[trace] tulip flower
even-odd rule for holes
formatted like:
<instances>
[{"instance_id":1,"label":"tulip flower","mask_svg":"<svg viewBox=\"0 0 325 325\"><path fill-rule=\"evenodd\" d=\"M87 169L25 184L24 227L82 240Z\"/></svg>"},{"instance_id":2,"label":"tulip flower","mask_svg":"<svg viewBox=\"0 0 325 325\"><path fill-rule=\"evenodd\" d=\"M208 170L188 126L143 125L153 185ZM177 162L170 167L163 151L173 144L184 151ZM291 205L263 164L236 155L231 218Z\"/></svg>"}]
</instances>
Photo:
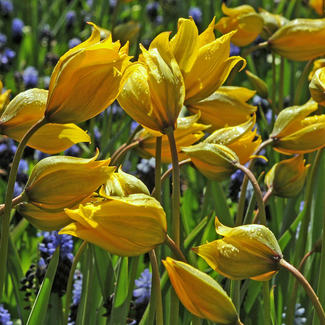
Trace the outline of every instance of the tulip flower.
<instances>
[{"instance_id":1,"label":"tulip flower","mask_svg":"<svg viewBox=\"0 0 325 325\"><path fill-rule=\"evenodd\" d=\"M254 89L256 89L256 94L261 97L265 99L268 99L269 97L268 87L266 83L260 78L249 71L245 70L247 71L245 71Z\"/></svg>"},{"instance_id":2,"label":"tulip flower","mask_svg":"<svg viewBox=\"0 0 325 325\"><path fill-rule=\"evenodd\" d=\"M325 59L323 58L316 60L313 62L313 68L311 72L310 72L308 76L308 80L311 81L316 71L321 68L325 67Z\"/></svg>"},{"instance_id":3,"label":"tulip flower","mask_svg":"<svg viewBox=\"0 0 325 325\"><path fill-rule=\"evenodd\" d=\"M121 82L121 91L118 100L123 109L136 121L144 127L151 133L156 136L160 136L165 133L168 127L176 128L176 122L179 114L184 102L185 90L183 78L178 65L169 47L169 33L165 32L158 35L153 41L148 51L141 45L142 55L139 61L131 65L126 69Z\"/></svg>"},{"instance_id":4,"label":"tulip flower","mask_svg":"<svg viewBox=\"0 0 325 325\"><path fill-rule=\"evenodd\" d=\"M249 119L251 114L252 114L256 111L257 107L249 105L245 102L253 97L256 92L242 87L226 86L228 87L221 87L209 97L198 102L188 105L187 108L192 115L201 111L200 122L212 125L211 130L213 131L225 127L226 125L233 126L243 123Z\"/></svg>"},{"instance_id":5,"label":"tulip flower","mask_svg":"<svg viewBox=\"0 0 325 325\"><path fill-rule=\"evenodd\" d=\"M308 5L314 9L317 13L319 16L323 16L324 14L324 4L323 0L309 0L308 3Z\"/></svg>"},{"instance_id":6,"label":"tulip flower","mask_svg":"<svg viewBox=\"0 0 325 325\"><path fill-rule=\"evenodd\" d=\"M123 172L120 166L117 173L113 173L107 181L102 187L100 191L100 195L104 197L117 196L121 197L128 196L132 194L140 193L150 195L149 191L145 184L140 180L134 176Z\"/></svg>"},{"instance_id":7,"label":"tulip flower","mask_svg":"<svg viewBox=\"0 0 325 325\"><path fill-rule=\"evenodd\" d=\"M278 271L280 267L279 262L282 258L282 252L273 233L267 227L256 224L245 225L232 228L222 225L216 216L215 222L216 232L224 238L191 249L200 256L215 270L219 273L231 279L238 280L249 278L259 281L266 281L272 278Z\"/></svg>"},{"instance_id":8,"label":"tulip flower","mask_svg":"<svg viewBox=\"0 0 325 325\"><path fill-rule=\"evenodd\" d=\"M197 316L219 324L236 325L242 324L239 319L235 308L231 300L219 284L211 277L186 263L175 260L169 257L167 257L163 263L168 273L171 282L182 304L193 314Z\"/></svg>"},{"instance_id":9,"label":"tulip flower","mask_svg":"<svg viewBox=\"0 0 325 325\"><path fill-rule=\"evenodd\" d=\"M97 26L93 25L94 29L90 38L84 42L73 48L63 55L55 67L50 80L48 102L47 100L45 115L47 121L53 123L78 123L89 119L97 115L109 106L116 98L119 92L119 86L122 72L129 63L128 49L128 45L121 48L119 42L113 43L111 36L100 42L100 32Z\"/></svg>"},{"instance_id":10,"label":"tulip flower","mask_svg":"<svg viewBox=\"0 0 325 325\"><path fill-rule=\"evenodd\" d=\"M309 89L312 97L314 101L321 105L325 106L325 68L322 68L317 70L314 74L312 79L309 85Z\"/></svg>"},{"instance_id":11,"label":"tulip flower","mask_svg":"<svg viewBox=\"0 0 325 325\"><path fill-rule=\"evenodd\" d=\"M200 117L200 113L192 116L177 119L177 128L174 133L178 155L179 161L186 159L188 157L181 151L181 147L185 146L189 146L195 143L205 136L204 130L208 129L211 125L207 125L196 123ZM141 130L135 136L134 140L139 142L139 146L136 149L140 155L145 158L155 157L156 149L156 138L145 130ZM161 156L161 161L164 163L170 164L172 161L169 143L166 135L162 135Z\"/></svg>"},{"instance_id":12,"label":"tulip flower","mask_svg":"<svg viewBox=\"0 0 325 325\"><path fill-rule=\"evenodd\" d=\"M222 8L223 13L229 17L222 17L215 26L217 30L224 34L231 31L238 30L231 40L234 45L241 47L245 46L253 42L256 38L261 32L264 26L264 21L262 17L254 10L254 8L248 5L244 5L234 8L228 8L224 2Z\"/></svg>"},{"instance_id":13,"label":"tulip flower","mask_svg":"<svg viewBox=\"0 0 325 325\"><path fill-rule=\"evenodd\" d=\"M67 215L71 218L73 222L61 230L59 234L69 234L87 241L100 247L112 254L123 256L135 256L143 254L153 249L165 241L167 234L167 226L165 213L159 202L152 197L144 194L132 194L126 197L111 197L106 200L84 206L80 205L78 209L73 210L65 209Z\"/></svg>"},{"instance_id":14,"label":"tulip flower","mask_svg":"<svg viewBox=\"0 0 325 325\"><path fill-rule=\"evenodd\" d=\"M213 133L201 143L188 147L182 149L191 159L192 162L199 171L209 179L217 181L222 181L228 178L236 169L234 165L238 163L245 164L258 147L261 142L261 138L256 136L256 131L251 131L255 123L256 118L255 114L250 120L238 126L220 129Z\"/></svg>"},{"instance_id":15,"label":"tulip flower","mask_svg":"<svg viewBox=\"0 0 325 325\"><path fill-rule=\"evenodd\" d=\"M265 177L265 183L268 188L271 189L274 194L280 197L284 197L286 198L293 197L299 194L303 187L305 182L308 170L310 165L305 166L305 160L303 160L303 155L299 155L295 157L287 160L284 160L274 165Z\"/></svg>"},{"instance_id":16,"label":"tulip flower","mask_svg":"<svg viewBox=\"0 0 325 325\"><path fill-rule=\"evenodd\" d=\"M9 98L11 91L12 90L5 90L3 93L3 85L1 81L0 82L0 114L1 116L5 108L8 104L9 102Z\"/></svg>"},{"instance_id":17,"label":"tulip flower","mask_svg":"<svg viewBox=\"0 0 325 325\"><path fill-rule=\"evenodd\" d=\"M268 41L269 48L275 53L285 58L295 61L305 61L310 60L325 54L325 46L323 41L322 41L325 36L325 19L296 19L289 22L271 36Z\"/></svg>"},{"instance_id":18,"label":"tulip flower","mask_svg":"<svg viewBox=\"0 0 325 325\"><path fill-rule=\"evenodd\" d=\"M289 22L289 20L285 18L285 17L281 15L273 14L261 8L259 8L259 13L262 18L264 22L264 27L260 35L262 38L266 39L266 40L280 28Z\"/></svg>"},{"instance_id":19,"label":"tulip flower","mask_svg":"<svg viewBox=\"0 0 325 325\"><path fill-rule=\"evenodd\" d=\"M276 151L286 154L301 154L311 152L321 148L325 146L325 115L306 117L317 109L318 105L312 99L305 104L306 105L289 107L280 112L275 122L273 130L269 137L274 140L273 147Z\"/></svg>"},{"instance_id":20,"label":"tulip flower","mask_svg":"<svg viewBox=\"0 0 325 325\"><path fill-rule=\"evenodd\" d=\"M48 91L39 89L31 89L17 95L7 106L0 118L0 133L17 141L20 141L29 129L44 116L48 94ZM74 144L80 142L90 142L90 138L85 131L73 124L56 124L48 123L40 128L31 138L28 143L28 146L42 151L49 154L52 154L60 152L70 147Z\"/></svg>"},{"instance_id":21,"label":"tulip flower","mask_svg":"<svg viewBox=\"0 0 325 325\"><path fill-rule=\"evenodd\" d=\"M95 161L99 155L99 151L92 159L86 159L63 156L54 156L46 158L37 163L34 167L22 194L25 200L30 203L47 212L59 212L66 208L72 208L81 202L90 195L107 180L114 171L115 167L108 167L110 160Z\"/></svg>"},{"instance_id":22,"label":"tulip flower","mask_svg":"<svg viewBox=\"0 0 325 325\"><path fill-rule=\"evenodd\" d=\"M238 62L243 61L243 69L247 61L238 56L229 57L230 47L230 43L235 31L216 39L214 33L214 18L205 31L199 35L197 27L192 18L189 19L179 19L178 24L178 33L171 39L170 44L171 50L175 57L184 78L185 86L185 105L193 104L202 100L213 94L224 82L232 69ZM191 42L188 41L190 38Z\"/></svg>"}]
</instances>

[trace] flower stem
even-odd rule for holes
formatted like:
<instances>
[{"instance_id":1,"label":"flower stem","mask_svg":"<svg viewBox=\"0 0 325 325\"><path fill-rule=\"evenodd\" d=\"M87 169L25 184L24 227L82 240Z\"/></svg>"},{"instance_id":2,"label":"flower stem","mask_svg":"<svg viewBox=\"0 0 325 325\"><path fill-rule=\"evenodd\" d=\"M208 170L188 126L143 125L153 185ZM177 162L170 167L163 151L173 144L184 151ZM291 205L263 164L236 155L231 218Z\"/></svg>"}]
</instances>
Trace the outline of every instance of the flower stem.
<instances>
[{"instance_id":1,"label":"flower stem","mask_svg":"<svg viewBox=\"0 0 325 325\"><path fill-rule=\"evenodd\" d=\"M264 310L264 325L271 325L271 321L270 302L270 296L269 281L264 281L263 284L263 292Z\"/></svg>"},{"instance_id":2,"label":"flower stem","mask_svg":"<svg viewBox=\"0 0 325 325\"><path fill-rule=\"evenodd\" d=\"M267 203L269 199L272 195L273 194L272 189L269 189L266 193L263 198L264 206L266 206L266 202ZM257 223L257 221L259 214L259 209L258 209L253 219L252 223Z\"/></svg>"},{"instance_id":3,"label":"flower stem","mask_svg":"<svg viewBox=\"0 0 325 325\"><path fill-rule=\"evenodd\" d=\"M314 291L304 276L293 266L289 263L287 262L283 259L281 259L279 263L284 268L294 275L295 277L299 282L305 290L312 302L314 306L319 319L321 325L325 325L325 314L322 306L319 301L319 300Z\"/></svg>"},{"instance_id":4,"label":"flower stem","mask_svg":"<svg viewBox=\"0 0 325 325\"><path fill-rule=\"evenodd\" d=\"M150 251L149 252L150 261L152 268L152 297L154 301L155 305L156 313L156 324L159 325L163 325L163 316L162 299L160 285L160 280L158 266L156 257L155 252L156 251L152 250Z\"/></svg>"},{"instance_id":5,"label":"flower stem","mask_svg":"<svg viewBox=\"0 0 325 325\"><path fill-rule=\"evenodd\" d=\"M6 195L4 213L2 222L1 235L0 258L0 265L3 265L0 269L0 301L1 301L6 272L7 257L8 251L9 228L10 226L10 214L12 206L12 199L14 191L14 186L17 175L19 163L21 159L24 149L27 144L29 140L36 131L47 123L47 121L44 116L43 118L34 124L23 137L19 145L15 154L10 172L9 177Z\"/></svg>"},{"instance_id":6,"label":"flower stem","mask_svg":"<svg viewBox=\"0 0 325 325\"><path fill-rule=\"evenodd\" d=\"M162 141L162 137L156 137L156 142L155 161L155 186L154 197L155 197L157 201L161 202L161 151Z\"/></svg>"},{"instance_id":7,"label":"flower stem","mask_svg":"<svg viewBox=\"0 0 325 325\"><path fill-rule=\"evenodd\" d=\"M266 219L265 208L262 193L257 181L255 177L251 171L247 168L244 166L238 163L234 165L236 166L236 167L244 172L251 182L253 186L255 193L257 203L259 210L259 219L261 223L261 224L266 225Z\"/></svg>"},{"instance_id":8,"label":"flower stem","mask_svg":"<svg viewBox=\"0 0 325 325\"><path fill-rule=\"evenodd\" d=\"M20 195L16 197L12 200L11 205L12 208L25 200L25 199L20 193ZM5 204L1 204L0 207L0 217L4 214L5 206Z\"/></svg>"},{"instance_id":9,"label":"flower stem","mask_svg":"<svg viewBox=\"0 0 325 325\"><path fill-rule=\"evenodd\" d=\"M187 262L183 254L180 250L179 248L171 238L167 235L167 237L164 243L165 244L167 245L169 249L170 249L176 258L181 261L187 263Z\"/></svg>"},{"instance_id":10,"label":"flower stem","mask_svg":"<svg viewBox=\"0 0 325 325\"><path fill-rule=\"evenodd\" d=\"M266 41L267 42L260 43L256 45L251 47L245 51L243 52L241 56L244 58L245 58L251 53L257 50L263 49L267 47L268 46L268 42Z\"/></svg>"},{"instance_id":11,"label":"flower stem","mask_svg":"<svg viewBox=\"0 0 325 325\"><path fill-rule=\"evenodd\" d=\"M114 165L118 166L120 163L121 158L126 154L126 152L135 147L139 145L139 142L137 141L134 142L126 146L123 145L117 152L116 155L114 152L114 156L113 154L110 165L114 166Z\"/></svg>"},{"instance_id":12,"label":"flower stem","mask_svg":"<svg viewBox=\"0 0 325 325\"><path fill-rule=\"evenodd\" d=\"M306 83L308 72L309 74L310 67L313 62L313 60L309 60L306 65L299 79L297 86L295 90L295 94L294 98L293 105L299 105L299 103L301 95L304 92L302 91L305 81Z\"/></svg>"}]
</instances>

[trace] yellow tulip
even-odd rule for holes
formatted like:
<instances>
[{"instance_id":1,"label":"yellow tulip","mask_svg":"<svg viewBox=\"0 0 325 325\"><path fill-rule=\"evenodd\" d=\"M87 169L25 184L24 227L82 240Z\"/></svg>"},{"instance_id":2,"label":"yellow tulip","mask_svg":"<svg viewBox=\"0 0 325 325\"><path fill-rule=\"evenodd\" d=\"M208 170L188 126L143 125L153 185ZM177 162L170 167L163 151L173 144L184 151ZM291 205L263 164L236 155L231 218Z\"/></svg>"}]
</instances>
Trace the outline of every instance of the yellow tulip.
<instances>
[{"instance_id":1,"label":"yellow tulip","mask_svg":"<svg viewBox=\"0 0 325 325\"><path fill-rule=\"evenodd\" d=\"M325 59L323 58L316 60L313 62L313 68L311 72L310 72L308 76L308 80L311 81L316 71L321 68L325 67Z\"/></svg>"},{"instance_id":2,"label":"yellow tulip","mask_svg":"<svg viewBox=\"0 0 325 325\"><path fill-rule=\"evenodd\" d=\"M312 79L309 85L309 89L312 97L314 101L321 105L325 106L325 68L322 68L317 70L314 74Z\"/></svg>"},{"instance_id":3,"label":"yellow tulip","mask_svg":"<svg viewBox=\"0 0 325 325\"><path fill-rule=\"evenodd\" d=\"M12 90L7 90L3 92L3 85L1 81L0 82L0 115L2 115L2 114L9 102L9 98L11 91Z\"/></svg>"},{"instance_id":4,"label":"yellow tulip","mask_svg":"<svg viewBox=\"0 0 325 325\"><path fill-rule=\"evenodd\" d=\"M305 182L309 166L311 165L304 166L305 160L303 160L303 155L299 155L295 157L287 160L284 160L274 165L265 177L265 183L268 188L271 189L274 194L281 197L293 197L299 194L303 187Z\"/></svg>"},{"instance_id":5,"label":"yellow tulip","mask_svg":"<svg viewBox=\"0 0 325 325\"><path fill-rule=\"evenodd\" d=\"M201 246L191 249L200 256L215 270L219 273L231 279L239 280L249 278L260 281L266 281L272 278L279 270L279 262L282 258L282 252L273 233L265 226L254 224L240 226L232 228L222 225L216 216L215 223L216 231L219 235L224 236L223 238Z\"/></svg>"},{"instance_id":6,"label":"yellow tulip","mask_svg":"<svg viewBox=\"0 0 325 325\"><path fill-rule=\"evenodd\" d=\"M43 159L35 165L26 185L23 194L26 201L33 204L44 211L51 212L59 212L66 208L72 208L78 204L91 194L104 183L105 183L110 176L114 172L115 167L108 167L110 160L94 161L98 158L99 151L93 158L89 159L61 156L54 156Z\"/></svg>"},{"instance_id":7,"label":"yellow tulip","mask_svg":"<svg viewBox=\"0 0 325 325\"><path fill-rule=\"evenodd\" d=\"M256 75L247 70L245 71L254 89L256 89L256 94L261 97L265 99L268 99L269 97L268 87L266 83L260 78Z\"/></svg>"},{"instance_id":8,"label":"yellow tulip","mask_svg":"<svg viewBox=\"0 0 325 325\"><path fill-rule=\"evenodd\" d=\"M264 27L260 35L262 38L267 39L275 32L280 28L289 22L290 21L281 15L273 14L261 8L259 8L259 13L262 18L264 21Z\"/></svg>"},{"instance_id":9,"label":"yellow tulip","mask_svg":"<svg viewBox=\"0 0 325 325\"><path fill-rule=\"evenodd\" d=\"M325 19L296 19L289 22L271 36L268 41L269 48L275 53L285 58L295 61L305 61L310 60L325 54L325 46L323 40L325 36Z\"/></svg>"},{"instance_id":10,"label":"yellow tulip","mask_svg":"<svg viewBox=\"0 0 325 325\"><path fill-rule=\"evenodd\" d=\"M264 21L262 17L254 10L254 8L248 5L244 5L234 8L228 8L224 2L222 8L223 13L229 17L222 17L215 26L217 30L224 34L231 31L238 30L231 40L234 45L241 47L245 46L253 42L261 32L264 26Z\"/></svg>"},{"instance_id":11,"label":"yellow tulip","mask_svg":"<svg viewBox=\"0 0 325 325\"><path fill-rule=\"evenodd\" d=\"M211 126L202 124L196 123L200 116L201 115L198 114L191 116L177 119L177 128L174 133L178 155L179 161L186 159L188 157L181 151L181 147L185 146L189 146L195 143L205 136L203 131L209 128ZM156 138L148 132L146 130L142 130L137 133L134 140L139 142L139 146L136 149L142 157L146 158L155 157L156 151ZM164 163L170 164L172 161L169 143L167 135L162 135L161 156L161 161Z\"/></svg>"},{"instance_id":12,"label":"yellow tulip","mask_svg":"<svg viewBox=\"0 0 325 325\"><path fill-rule=\"evenodd\" d=\"M221 286L211 277L186 263L175 260L169 257L167 257L163 263L168 273L171 282L182 304L193 314L197 316L219 324L236 325L242 324L239 319L235 308L231 300Z\"/></svg>"},{"instance_id":13,"label":"yellow tulip","mask_svg":"<svg viewBox=\"0 0 325 325\"><path fill-rule=\"evenodd\" d=\"M243 123L249 119L251 114L253 114L257 109L257 107L247 104L246 101L253 97L256 92L242 87L226 86L228 87L221 87L215 92L207 98L195 103L188 105L187 108L190 113L194 114L201 110L201 115L200 122L212 125L211 130L213 131L225 127L226 125L233 126Z\"/></svg>"},{"instance_id":14,"label":"yellow tulip","mask_svg":"<svg viewBox=\"0 0 325 325\"><path fill-rule=\"evenodd\" d=\"M280 112L275 122L273 130L269 137L273 139L273 148L277 151L286 154L302 154L314 151L325 146L325 115L306 117L311 113L317 110L318 104L312 100L309 100L305 105L288 107Z\"/></svg>"},{"instance_id":15,"label":"yellow tulip","mask_svg":"<svg viewBox=\"0 0 325 325\"><path fill-rule=\"evenodd\" d=\"M123 256L136 256L146 253L164 242L167 234L167 226L165 213L159 202L152 197L144 194L132 194L126 197L113 197L97 203L89 204L85 206L80 205L79 209L73 210L65 209L66 212L73 222L61 230L59 234L69 234L87 241L100 247L112 254Z\"/></svg>"},{"instance_id":16,"label":"yellow tulip","mask_svg":"<svg viewBox=\"0 0 325 325\"><path fill-rule=\"evenodd\" d=\"M216 39L214 33L214 18L205 31L199 35L197 27L192 18L189 19L179 19L178 24L178 32L170 42L171 49L178 63L184 79L185 85L185 105L193 104L210 96L223 84L232 69L238 62L242 61L244 67L246 63L244 59L238 56L229 57L230 43L235 31ZM188 41L190 38L191 42Z\"/></svg>"},{"instance_id":17,"label":"yellow tulip","mask_svg":"<svg viewBox=\"0 0 325 325\"><path fill-rule=\"evenodd\" d=\"M0 133L9 137L17 141L21 141L26 132L38 121L43 117L45 112L48 93L48 91L39 89L31 89L17 95L7 106L0 118ZM74 124L55 124L49 123L40 128L31 138L28 143L28 146L42 151L49 154L52 154L60 152L79 142L90 142L90 138L88 134Z\"/></svg>"},{"instance_id":18,"label":"yellow tulip","mask_svg":"<svg viewBox=\"0 0 325 325\"><path fill-rule=\"evenodd\" d=\"M100 41L100 32L97 26L93 25L94 29L92 34L89 39L70 50L61 57L52 74L49 87L49 93L45 115L48 122L55 123L78 123L89 119L97 115L110 105L116 98L119 92L119 86L121 78L121 73L129 63L128 49L128 45L121 48L119 42L113 43L110 35L106 40Z\"/></svg>"},{"instance_id":19,"label":"yellow tulip","mask_svg":"<svg viewBox=\"0 0 325 325\"><path fill-rule=\"evenodd\" d=\"M169 47L169 33L165 32L158 35L153 41L148 52L142 45L142 54L139 61L133 64L126 69L121 82L121 91L118 100L123 109L136 121L144 127L151 133L156 136L160 136L165 133L168 127L176 128L176 121L184 102L185 90L183 78L178 65Z\"/></svg>"},{"instance_id":20,"label":"yellow tulip","mask_svg":"<svg viewBox=\"0 0 325 325\"><path fill-rule=\"evenodd\" d=\"M128 196L132 194L140 193L150 195L150 193L148 189L144 183L136 177L127 173L123 172L120 166L117 173L113 173L107 181L101 188L99 194L104 197L117 196L123 197L124 196Z\"/></svg>"},{"instance_id":21,"label":"yellow tulip","mask_svg":"<svg viewBox=\"0 0 325 325\"><path fill-rule=\"evenodd\" d=\"M323 0L309 0L308 3L308 5L314 9L317 13L319 16L323 16L324 14L324 4Z\"/></svg>"}]
</instances>

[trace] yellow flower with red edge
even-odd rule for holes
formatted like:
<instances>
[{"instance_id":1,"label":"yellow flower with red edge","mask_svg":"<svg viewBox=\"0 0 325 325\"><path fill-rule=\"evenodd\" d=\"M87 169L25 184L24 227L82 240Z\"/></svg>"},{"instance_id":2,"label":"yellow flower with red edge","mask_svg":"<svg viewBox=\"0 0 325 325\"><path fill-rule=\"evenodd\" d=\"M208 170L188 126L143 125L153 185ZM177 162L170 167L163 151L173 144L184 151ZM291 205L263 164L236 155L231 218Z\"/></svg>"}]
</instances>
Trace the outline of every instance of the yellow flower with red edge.
<instances>
[{"instance_id":1,"label":"yellow flower with red edge","mask_svg":"<svg viewBox=\"0 0 325 325\"><path fill-rule=\"evenodd\" d=\"M100 42L100 32L96 25L92 24L94 29L89 39L70 50L62 56L53 71L49 86L49 92L45 114L46 120L51 123L78 123L89 119L97 115L109 106L116 98L119 92L119 85L122 77L122 73L129 63L128 48L128 44L121 48L119 42L112 42L112 35Z\"/></svg>"},{"instance_id":2,"label":"yellow flower with red edge","mask_svg":"<svg viewBox=\"0 0 325 325\"><path fill-rule=\"evenodd\" d=\"M99 202L95 202L84 206L80 205L78 209L71 210L67 209L65 210L68 216L72 219L70 224L60 230L59 234L69 234L87 241L100 247L112 254L123 256L136 256L146 253L161 244L166 240L167 232L167 225L165 213L159 202L149 195L143 194L132 194L126 197L119 197L113 196Z\"/></svg>"},{"instance_id":3,"label":"yellow flower with red edge","mask_svg":"<svg viewBox=\"0 0 325 325\"><path fill-rule=\"evenodd\" d=\"M228 33L231 31L237 30L236 34L232 38L232 43L237 46L245 46L253 42L261 32L264 26L264 21L262 17L254 10L254 8L248 5L244 5L233 8L228 8L224 2L222 5L222 12L228 17L222 17L219 21L214 27L223 34Z\"/></svg>"},{"instance_id":4,"label":"yellow flower with red edge","mask_svg":"<svg viewBox=\"0 0 325 325\"><path fill-rule=\"evenodd\" d=\"M301 106L294 106L283 109L279 114L275 122L273 130L269 137L274 140L273 142L273 148L277 151L286 154L302 154L314 151L325 146L325 115L316 115L308 117L309 114L317 110L318 104L314 101L310 99L307 103Z\"/></svg>"},{"instance_id":5,"label":"yellow flower with red edge","mask_svg":"<svg viewBox=\"0 0 325 325\"><path fill-rule=\"evenodd\" d=\"M224 236L223 238L191 249L200 256L215 270L219 273L231 279L238 280L249 278L260 281L266 281L271 279L279 270L279 262L282 258L282 252L274 235L266 226L255 224L244 225L232 228L222 225L216 216L215 223L216 231L219 235Z\"/></svg>"}]
</instances>

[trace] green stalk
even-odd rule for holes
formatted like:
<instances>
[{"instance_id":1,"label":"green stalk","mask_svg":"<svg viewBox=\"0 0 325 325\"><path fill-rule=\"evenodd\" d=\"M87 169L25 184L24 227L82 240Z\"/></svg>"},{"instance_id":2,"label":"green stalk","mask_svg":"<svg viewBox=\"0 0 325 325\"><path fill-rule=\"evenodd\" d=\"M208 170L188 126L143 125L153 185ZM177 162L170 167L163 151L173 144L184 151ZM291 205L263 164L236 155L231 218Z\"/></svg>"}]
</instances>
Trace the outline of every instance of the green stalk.
<instances>
[{"instance_id":1,"label":"green stalk","mask_svg":"<svg viewBox=\"0 0 325 325\"><path fill-rule=\"evenodd\" d=\"M276 109L276 65L275 63L276 57L274 53L272 53L272 98L271 96L272 104L272 120L271 122L273 128L273 126L275 121Z\"/></svg>"},{"instance_id":2,"label":"green stalk","mask_svg":"<svg viewBox=\"0 0 325 325\"><path fill-rule=\"evenodd\" d=\"M175 257L176 258L181 261L187 263L187 262L183 254L180 250L179 248L171 238L167 235L165 242L163 243L167 245L167 246L172 252Z\"/></svg>"},{"instance_id":3,"label":"green stalk","mask_svg":"<svg viewBox=\"0 0 325 325\"><path fill-rule=\"evenodd\" d=\"M279 97L278 106L279 112L281 112L284 106L284 72L285 60L282 56L281 59L280 67L279 84Z\"/></svg>"},{"instance_id":4,"label":"green stalk","mask_svg":"<svg viewBox=\"0 0 325 325\"><path fill-rule=\"evenodd\" d=\"M240 285L241 281L237 280L231 280L231 296L232 300L237 312L238 316L240 316Z\"/></svg>"},{"instance_id":5,"label":"green stalk","mask_svg":"<svg viewBox=\"0 0 325 325\"><path fill-rule=\"evenodd\" d=\"M121 146L119 150L112 156L110 165L114 165L118 166L120 163L120 161L127 152L131 149L138 146L140 142L136 141L126 146Z\"/></svg>"},{"instance_id":6,"label":"green stalk","mask_svg":"<svg viewBox=\"0 0 325 325\"><path fill-rule=\"evenodd\" d=\"M325 325L325 314L322 306L312 287L310 285L304 276L293 266L289 263L287 262L283 259L281 259L279 263L285 269L295 276L296 280L300 283L305 290L312 302L315 308L315 310L318 316L321 325Z\"/></svg>"},{"instance_id":7,"label":"green stalk","mask_svg":"<svg viewBox=\"0 0 325 325\"><path fill-rule=\"evenodd\" d=\"M201 318L192 314L192 321L191 325L201 325Z\"/></svg>"},{"instance_id":8,"label":"green stalk","mask_svg":"<svg viewBox=\"0 0 325 325\"><path fill-rule=\"evenodd\" d=\"M263 281L263 292L264 310L264 325L271 325L271 319L270 300L270 296L269 281Z\"/></svg>"},{"instance_id":9,"label":"green stalk","mask_svg":"<svg viewBox=\"0 0 325 325\"><path fill-rule=\"evenodd\" d=\"M11 208L12 208L20 203L24 201L25 198L21 195L20 195L16 197L12 200L11 204ZM0 217L4 214L5 208L5 204L1 204L0 207Z\"/></svg>"},{"instance_id":10,"label":"green stalk","mask_svg":"<svg viewBox=\"0 0 325 325\"><path fill-rule=\"evenodd\" d=\"M299 79L299 81L295 90L295 94L294 98L293 105L299 105L300 98L303 91L302 91L304 84L305 83L307 79L307 75L309 74L310 67L313 62L313 60L309 60L306 65Z\"/></svg>"},{"instance_id":11,"label":"green stalk","mask_svg":"<svg viewBox=\"0 0 325 325\"><path fill-rule=\"evenodd\" d=\"M83 252L88 242L84 241L80 246L77 253L74 258L73 263L70 270L69 277L67 285L66 293L65 306L63 321L63 325L67 325L68 323L68 318L69 314L72 295L72 287L74 278L74 274L78 263Z\"/></svg>"},{"instance_id":12,"label":"green stalk","mask_svg":"<svg viewBox=\"0 0 325 325\"><path fill-rule=\"evenodd\" d=\"M19 144L12 163L12 166L10 171L7 189L5 201L5 208L2 222L1 235L0 258L0 265L3 265L0 268L0 301L2 301L2 295L3 289L6 273L6 269L8 249L9 230L10 224L10 214L12 206L12 199L14 191L14 186L17 175L19 163L22 157L23 151L29 140L36 131L47 123L47 122L44 116L43 118L34 124L28 131L24 136Z\"/></svg>"},{"instance_id":13,"label":"green stalk","mask_svg":"<svg viewBox=\"0 0 325 325\"><path fill-rule=\"evenodd\" d=\"M157 201L161 202L161 151L162 141L162 137L156 137L156 141L155 160L155 188L154 197L155 197Z\"/></svg>"},{"instance_id":14,"label":"green stalk","mask_svg":"<svg viewBox=\"0 0 325 325\"><path fill-rule=\"evenodd\" d=\"M160 279L157 261L154 249L149 252L150 261L152 268L152 293L151 298L153 298L150 303L151 307L153 307L151 304L155 303L156 315L156 324L159 325L163 325L163 316L162 299L160 285Z\"/></svg>"}]
</instances>

